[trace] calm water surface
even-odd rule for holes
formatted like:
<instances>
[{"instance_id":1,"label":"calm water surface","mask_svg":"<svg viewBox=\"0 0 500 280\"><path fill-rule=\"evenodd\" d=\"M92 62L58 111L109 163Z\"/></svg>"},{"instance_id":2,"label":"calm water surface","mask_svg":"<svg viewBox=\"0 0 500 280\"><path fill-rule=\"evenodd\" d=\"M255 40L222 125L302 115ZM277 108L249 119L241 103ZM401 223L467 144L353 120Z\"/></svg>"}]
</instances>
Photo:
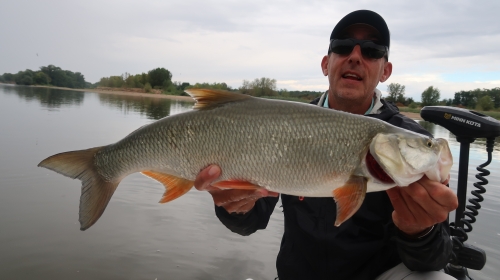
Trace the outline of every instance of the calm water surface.
<instances>
[{"instance_id":1,"label":"calm water surface","mask_svg":"<svg viewBox=\"0 0 500 280\"><path fill-rule=\"evenodd\" d=\"M190 110L192 103L152 98L130 97L50 89L0 85L0 279L240 279L272 279L276 278L275 261L283 231L283 215L277 206L267 228L246 238L233 234L220 223L214 214L212 201L208 193L192 191L179 199L164 205L156 203L165 191L161 185L139 174L134 174L123 180L99 221L86 232L79 231L78 212L81 183L36 166L44 158L56 153L105 145L115 142L139 127L166 116ZM482 271L470 271L471 275L479 279L496 279L500 260L500 145L496 144L485 202L468 242L487 250L488 262ZM449 140L455 160L450 187L455 188L458 164L459 147L453 135L443 128L426 122L422 124L435 135ZM483 142L479 141L472 144L469 181L473 182L476 166L487 160Z\"/></svg>"}]
</instances>

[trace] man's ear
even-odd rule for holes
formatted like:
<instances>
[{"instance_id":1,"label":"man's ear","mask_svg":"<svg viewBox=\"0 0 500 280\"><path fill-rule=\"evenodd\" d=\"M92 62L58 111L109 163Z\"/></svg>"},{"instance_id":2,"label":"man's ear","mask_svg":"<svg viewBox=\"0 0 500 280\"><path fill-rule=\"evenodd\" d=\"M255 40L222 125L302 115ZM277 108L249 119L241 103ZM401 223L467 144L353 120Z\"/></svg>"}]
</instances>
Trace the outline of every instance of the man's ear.
<instances>
[{"instance_id":1,"label":"man's ear","mask_svg":"<svg viewBox=\"0 0 500 280\"><path fill-rule=\"evenodd\" d=\"M384 65L383 73L380 79L380 82L384 82L391 76L392 72L392 63L390 62L385 62Z\"/></svg>"},{"instance_id":2,"label":"man's ear","mask_svg":"<svg viewBox=\"0 0 500 280\"><path fill-rule=\"evenodd\" d=\"M325 55L322 60L321 63L322 73L323 71L324 76L328 76L328 66L329 56L327 55Z\"/></svg>"}]
</instances>

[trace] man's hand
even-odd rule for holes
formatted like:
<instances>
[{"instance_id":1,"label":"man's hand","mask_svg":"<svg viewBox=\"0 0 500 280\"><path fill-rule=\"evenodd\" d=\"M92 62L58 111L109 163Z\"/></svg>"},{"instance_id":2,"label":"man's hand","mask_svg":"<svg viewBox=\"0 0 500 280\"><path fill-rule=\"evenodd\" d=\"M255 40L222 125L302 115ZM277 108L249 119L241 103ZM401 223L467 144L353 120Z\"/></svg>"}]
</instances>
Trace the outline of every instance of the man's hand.
<instances>
[{"instance_id":1,"label":"man's hand","mask_svg":"<svg viewBox=\"0 0 500 280\"><path fill-rule=\"evenodd\" d=\"M259 198L270 196L276 197L280 194L268 191L265 189L251 190L221 189L211 186L211 183L217 179L220 175L221 171L219 167L215 165L212 165L200 171L194 183L195 188L201 191L207 191L212 195L215 205L223 207L229 213L246 213L252 209Z\"/></svg>"},{"instance_id":2,"label":"man's hand","mask_svg":"<svg viewBox=\"0 0 500 280\"><path fill-rule=\"evenodd\" d=\"M443 183L432 181L425 176L418 181L411 184L407 187L396 187L386 190L394 208L392 215L393 222L400 230L409 236L413 237L417 237L436 224L446 220L449 213L458 207L458 199L454 192L445 185L449 182L449 178Z\"/></svg>"}]
</instances>

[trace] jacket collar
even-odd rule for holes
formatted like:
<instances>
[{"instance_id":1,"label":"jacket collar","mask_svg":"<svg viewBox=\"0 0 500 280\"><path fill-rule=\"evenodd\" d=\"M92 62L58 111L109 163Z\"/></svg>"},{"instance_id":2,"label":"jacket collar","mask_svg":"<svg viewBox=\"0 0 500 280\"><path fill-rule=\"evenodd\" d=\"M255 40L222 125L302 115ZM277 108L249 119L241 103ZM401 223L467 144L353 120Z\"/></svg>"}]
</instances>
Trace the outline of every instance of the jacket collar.
<instances>
[{"instance_id":1,"label":"jacket collar","mask_svg":"<svg viewBox=\"0 0 500 280\"><path fill-rule=\"evenodd\" d=\"M380 115L376 117L383 120L388 119L399 113L399 109L394 105L382 99L382 95L381 90L375 89L374 103L371 111L366 115ZM325 102L328 91L324 92L320 98L310 102L319 106L323 106Z\"/></svg>"}]
</instances>

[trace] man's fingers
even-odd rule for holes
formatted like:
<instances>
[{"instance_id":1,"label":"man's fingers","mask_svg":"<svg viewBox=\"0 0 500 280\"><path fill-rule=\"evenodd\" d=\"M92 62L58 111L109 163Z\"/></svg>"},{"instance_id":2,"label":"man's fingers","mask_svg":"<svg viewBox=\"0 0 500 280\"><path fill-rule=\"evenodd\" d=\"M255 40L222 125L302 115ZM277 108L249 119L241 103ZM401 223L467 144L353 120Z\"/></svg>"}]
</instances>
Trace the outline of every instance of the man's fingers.
<instances>
[{"instance_id":1,"label":"man's fingers","mask_svg":"<svg viewBox=\"0 0 500 280\"><path fill-rule=\"evenodd\" d=\"M200 171L200 172L196 178L194 184L195 188L201 191L216 191L219 189L214 187L213 186L212 188L211 183L219 177L221 173L221 168L216 165L210 165L210 166Z\"/></svg>"},{"instance_id":2,"label":"man's fingers","mask_svg":"<svg viewBox=\"0 0 500 280\"><path fill-rule=\"evenodd\" d=\"M262 195L258 193L257 194L255 190L235 190L230 189L226 190L221 190L212 194L214 201L214 203L218 206L225 206L232 203L238 202L245 199L252 197L262 197Z\"/></svg>"},{"instance_id":3,"label":"man's fingers","mask_svg":"<svg viewBox=\"0 0 500 280\"><path fill-rule=\"evenodd\" d=\"M264 189L252 190L237 190L227 189L212 194L215 204L218 206L224 207L229 213L245 213L251 210L254 206L257 200L263 197L272 196L279 196L279 194L274 192L270 192Z\"/></svg>"},{"instance_id":4,"label":"man's fingers","mask_svg":"<svg viewBox=\"0 0 500 280\"><path fill-rule=\"evenodd\" d=\"M420 180L414 183L422 187L420 188L414 188L408 189L408 193L419 203L425 208L430 208L428 212L433 212L439 209L435 209L438 206L450 212L454 210L458 207L458 199L454 192L449 188L445 185L431 180L425 176ZM432 205L430 200L434 201L437 205Z\"/></svg>"},{"instance_id":5,"label":"man's fingers","mask_svg":"<svg viewBox=\"0 0 500 280\"><path fill-rule=\"evenodd\" d=\"M227 212L232 213L239 213L243 214L247 212L253 208L255 204L256 201L262 197L258 196L250 196L239 201L226 204L227 205L223 206L226 210Z\"/></svg>"},{"instance_id":6,"label":"man's fingers","mask_svg":"<svg viewBox=\"0 0 500 280\"><path fill-rule=\"evenodd\" d=\"M255 201L262 197L271 196L275 197L279 196L279 193L268 191L266 189L262 188L255 190L225 189L220 189L211 185L221 174L221 169L216 165L211 165L200 171L195 180L194 185L197 190L202 191L208 191L212 196L215 205L225 208L229 213L235 212L238 213L246 213L254 207Z\"/></svg>"},{"instance_id":7,"label":"man's fingers","mask_svg":"<svg viewBox=\"0 0 500 280\"><path fill-rule=\"evenodd\" d=\"M243 204L240 208L236 210L236 213L239 213L244 214L251 210L255 205L256 201L260 198L255 198L257 199L252 200L247 203Z\"/></svg>"},{"instance_id":8,"label":"man's fingers","mask_svg":"<svg viewBox=\"0 0 500 280\"><path fill-rule=\"evenodd\" d=\"M394 222L398 225L398 221L400 223L404 222L409 223L414 222L415 218L414 216L407 205L406 202L401 193L401 188L399 187L395 187L386 191L390 199L394 209L393 218L396 218Z\"/></svg>"},{"instance_id":9,"label":"man's fingers","mask_svg":"<svg viewBox=\"0 0 500 280\"><path fill-rule=\"evenodd\" d=\"M447 219L449 212L453 210L458 206L458 202L456 196L450 188L438 182L432 181L424 176L422 179L405 187L396 187L386 191L394 207L393 220L395 224L399 229L408 234L416 234L420 232L424 229L441 222Z\"/></svg>"},{"instance_id":10,"label":"man's fingers","mask_svg":"<svg viewBox=\"0 0 500 280\"><path fill-rule=\"evenodd\" d=\"M440 221L435 221L434 213L439 212L438 204L433 201L428 195L426 191L421 187L417 185L413 187L409 186L401 190L401 195L405 201L407 206L409 210L412 214L415 220L421 227L426 228L431 226ZM425 204L425 208L423 207Z\"/></svg>"}]
</instances>

